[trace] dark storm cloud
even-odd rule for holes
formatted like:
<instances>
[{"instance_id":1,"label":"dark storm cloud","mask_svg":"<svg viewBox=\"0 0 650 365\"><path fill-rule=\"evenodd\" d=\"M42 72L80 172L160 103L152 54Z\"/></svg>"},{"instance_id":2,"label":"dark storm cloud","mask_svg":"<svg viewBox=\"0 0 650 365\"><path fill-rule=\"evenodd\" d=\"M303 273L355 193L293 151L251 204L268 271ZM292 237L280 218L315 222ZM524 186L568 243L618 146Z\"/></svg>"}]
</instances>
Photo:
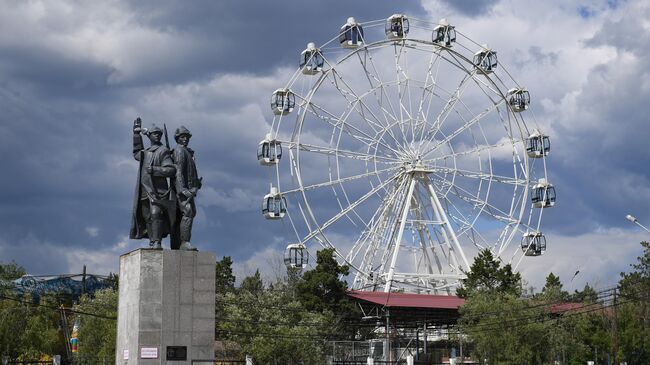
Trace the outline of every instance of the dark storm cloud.
<instances>
[{"instance_id":1,"label":"dark storm cloud","mask_svg":"<svg viewBox=\"0 0 650 365\"><path fill-rule=\"evenodd\" d=\"M650 75L647 66L650 62L650 53L646 46L650 40L642 28L642 19L647 19L649 11L643 10L616 22L607 21L594 37L585 43L593 47L614 47L617 51L616 56L592 68L586 81L575 100L575 113L568 108L566 115L559 115L557 146L556 153L553 157L553 174L558 184L559 214L548 214L549 223L563 231L573 233L583 232L589 228L598 228L611 225L629 228L629 223L622 217L631 212L643 221L650 221L647 205L650 200L650 172L647 168L650 152L647 146L650 129L647 120L650 91L647 85Z\"/></svg>"},{"instance_id":2,"label":"dark storm cloud","mask_svg":"<svg viewBox=\"0 0 650 365\"><path fill-rule=\"evenodd\" d=\"M207 1L193 2L191 7L185 1L136 1L131 4L138 23L161 32L183 35L197 41L196 46L189 49L191 56L181 58L176 52L168 54L174 58L179 57L177 67L173 72L154 72L150 75L153 79L139 81L148 82L180 81L172 77L198 78L215 73L242 72L263 74L280 65L297 65L298 56L309 41L324 42L334 37L349 16L354 16L360 22L386 18L396 12L418 16L425 13L419 2L413 1L396 2L387 0L346 2L342 1L302 1L280 0L271 2L263 1Z\"/></svg>"},{"instance_id":3,"label":"dark storm cloud","mask_svg":"<svg viewBox=\"0 0 650 365\"><path fill-rule=\"evenodd\" d=\"M442 2L446 4L460 13L471 17L479 15L484 15L492 9L499 1L489 0L484 1L482 0L442 0Z\"/></svg>"}]
</instances>

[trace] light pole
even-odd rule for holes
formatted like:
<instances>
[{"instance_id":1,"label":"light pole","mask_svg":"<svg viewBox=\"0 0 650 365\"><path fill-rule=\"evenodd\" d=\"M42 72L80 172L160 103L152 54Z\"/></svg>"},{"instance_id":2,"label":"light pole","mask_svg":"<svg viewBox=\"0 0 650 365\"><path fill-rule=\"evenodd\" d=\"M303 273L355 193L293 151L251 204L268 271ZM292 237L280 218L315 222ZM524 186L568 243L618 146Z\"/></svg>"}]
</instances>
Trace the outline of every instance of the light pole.
<instances>
[{"instance_id":1,"label":"light pole","mask_svg":"<svg viewBox=\"0 0 650 365\"><path fill-rule=\"evenodd\" d=\"M629 221L636 224L642 228L649 233L650 233L650 230L643 225L639 222L638 222L637 218L629 214L624 217Z\"/></svg>"}]
</instances>

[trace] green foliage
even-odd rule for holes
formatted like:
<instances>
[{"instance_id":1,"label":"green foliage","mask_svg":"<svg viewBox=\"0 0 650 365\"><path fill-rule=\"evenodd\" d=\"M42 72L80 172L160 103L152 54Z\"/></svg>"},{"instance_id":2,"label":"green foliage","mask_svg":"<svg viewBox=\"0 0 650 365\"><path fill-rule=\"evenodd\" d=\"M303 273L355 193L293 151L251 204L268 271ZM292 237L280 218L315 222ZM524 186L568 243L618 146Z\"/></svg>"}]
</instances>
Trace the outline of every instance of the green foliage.
<instances>
[{"instance_id":1,"label":"green foliage","mask_svg":"<svg viewBox=\"0 0 650 365\"><path fill-rule=\"evenodd\" d=\"M545 285L542 290L541 294L536 296L536 298L548 301L561 301L569 299L569 293L563 290L562 289L562 284L559 277L550 272L546 279Z\"/></svg>"},{"instance_id":2,"label":"green foliage","mask_svg":"<svg viewBox=\"0 0 650 365\"><path fill-rule=\"evenodd\" d=\"M258 274L249 279L251 285L236 292L226 293L224 297L224 310L221 317L217 319L218 339L238 342L242 349L242 353L252 355L255 363L267 364L278 363L297 364L301 362L309 364L324 364L324 349L329 317L323 314L307 311L299 301L295 300L287 283L276 283L268 289L263 288Z\"/></svg>"},{"instance_id":3,"label":"green foliage","mask_svg":"<svg viewBox=\"0 0 650 365\"><path fill-rule=\"evenodd\" d=\"M513 273L510 263L502 267L500 263L488 248L479 252L472 265L466 279L462 280L462 286L458 288L456 293L459 297L466 298L479 293L491 293L499 295L507 294L512 295L517 297L521 295L521 277L519 273Z\"/></svg>"},{"instance_id":4,"label":"green foliage","mask_svg":"<svg viewBox=\"0 0 650 365\"><path fill-rule=\"evenodd\" d=\"M25 325L19 338L19 345L21 357L26 360L38 359L45 355L48 357L52 355L65 353L65 347L59 332L60 314L44 305L55 307L55 303L49 303L45 300L41 300L42 306L36 305L31 307L24 323Z\"/></svg>"},{"instance_id":5,"label":"green foliage","mask_svg":"<svg viewBox=\"0 0 650 365\"><path fill-rule=\"evenodd\" d=\"M317 264L315 268L304 273L302 279L296 284L297 297L307 310L321 313L325 311L338 312L348 312L353 305L346 294L347 288L347 283L338 278L342 275L347 275L349 271L348 267L339 265L335 258L333 249L325 249L317 252Z\"/></svg>"},{"instance_id":6,"label":"green foliage","mask_svg":"<svg viewBox=\"0 0 650 365\"><path fill-rule=\"evenodd\" d=\"M477 358L488 359L488 364L545 364L551 362L551 340L546 323L536 323L546 317L541 308L532 307L528 301L519 298L510 294L498 295L491 291L475 292L460 309L462 317L460 323L461 331L468 336L474 344Z\"/></svg>"},{"instance_id":7,"label":"green foliage","mask_svg":"<svg viewBox=\"0 0 650 365\"><path fill-rule=\"evenodd\" d=\"M14 280L19 278L26 274L25 269L14 262L7 264L0 264L0 280Z\"/></svg>"},{"instance_id":8,"label":"green foliage","mask_svg":"<svg viewBox=\"0 0 650 365\"><path fill-rule=\"evenodd\" d=\"M637 262L631 265L632 271L628 273L621 273L620 288L621 300L624 304L620 307L618 324L620 333L619 339L621 359L631 363L650 364L650 244L646 242L641 242L643 249L642 255L637 257Z\"/></svg>"},{"instance_id":9,"label":"green foliage","mask_svg":"<svg viewBox=\"0 0 650 365\"><path fill-rule=\"evenodd\" d=\"M4 299L0 302L0 347L0 357L6 356L11 360L30 360L48 358L52 355L65 353L65 344L59 332L59 313L48 306L56 306L44 299L39 302L33 302L29 296L24 298Z\"/></svg>"},{"instance_id":10,"label":"green foliage","mask_svg":"<svg viewBox=\"0 0 650 365\"><path fill-rule=\"evenodd\" d=\"M570 301L581 303L594 303L598 302L598 294L595 289L588 285L590 284L586 284L582 291L575 290L571 297Z\"/></svg>"},{"instance_id":11,"label":"green foliage","mask_svg":"<svg viewBox=\"0 0 650 365\"><path fill-rule=\"evenodd\" d=\"M554 275L551 271L548 276L546 278L546 282L544 287L541 291L545 291L553 289L557 289L561 290L562 288L562 284L559 277Z\"/></svg>"},{"instance_id":12,"label":"green foliage","mask_svg":"<svg viewBox=\"0 0 650 365\"><path fill-rule=\"evenodd\" d=\"M93 298L87 296L83 296L78 304L74 306L74 310L86 313L91 313L98 316L80 314L78 317L80 321L80 325L78 334L79 350L76 356L77 363L88 364L115 363L115 349L116 343L117 321L118 292L112 289L105 289L96 292Z\"/></svg>"},{"instance_id":13,"label":"green foliage","mask_svg":"<svg viewBox=\"0 0 650 365\"><path fill-rule=\"evenodd\" d=\"M216 293L220 293L233 292L235 289L235 282L236 278L233 274L232 265L232 260L230 256L224 256L221 260L216 262L215 269L216 276L215 285Z\"/></svg>"},{"instance_id":14,"label":"green foliage","mask_svg":"<svg viewBox=\"0 0 650 365\"><path fill-rule=\"evenodd\" d=\"M264 289L264 287L259 270L258 268L253 276L249 276L243 279L239 289L240 291L247 292L253 295L258 295L262 293Z\"/></svg>"}]
</instances>

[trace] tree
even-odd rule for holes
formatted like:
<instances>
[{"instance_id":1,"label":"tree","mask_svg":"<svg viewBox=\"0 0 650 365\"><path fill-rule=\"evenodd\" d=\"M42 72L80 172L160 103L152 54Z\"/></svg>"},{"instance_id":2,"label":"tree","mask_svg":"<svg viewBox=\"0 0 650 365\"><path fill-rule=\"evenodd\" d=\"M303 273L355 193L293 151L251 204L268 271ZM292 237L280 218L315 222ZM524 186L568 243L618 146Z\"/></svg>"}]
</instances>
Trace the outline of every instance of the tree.
<instances>
[{"instance_id":1,"label":"tree","mask_svg":"<svg viewBox=\"0 0 650 365\"><path fill-rule=\"evenodd\" d=\"M0 280L14 280L19 278L26 274L25 269L14 262L7 264L0 264Z\"/></svg>"},{"instance_id":2,"label":"tree","mask_svg":"<svg viewBox=\"0 0 650 365\"><path fill-rule=\"evenodd\" d=\"M529 301L520 298L510 293L499 293L492 291L478 291L468 298L460 309L461 317L459 323L460 330L474 345L475 357L481 359L487 359L489 364L543 364L552 363L554 351L552 339L549 335L549 324L544 321L547 317L542 308L531 305Z\"/></svg>"},{"instance_id":3,"label":"tree","mask_svg":"<svg viewBox=\"0 0 650 365\"><path fill-rule=\"evenodd\" d=\"M569 297L569 293L563 290L562 289L562 284L559 277L550 272L546 278L545 286L543 288L538 298L542 298L546 300L553 301L567 300Z\"/></svg>"},{"instance_id":4,"label":"tree","mask_svg":"<svg viewBox=\"0 0 650 365\"><path fill-rule=\"evenodd\" d=\"M541 290L547 290L555 288L562 289L562 284L559 277L554 275L551 271L548 276L546 278L546 282L544 288Z\"/></svg>"},{"instance_id":5,"label":"tree","mask_svg":"<svg viewBox=\"0 0 650 365\"><path fill-rule=\"evenodd\" d=\"M295 300L286 283L276 283L267 289L260 286L259 275L254 275L247 281L253 290L240 287L238 291L225 293L223 315L217 323L217 339L235 341L241 346L243 353L252 355L255 363L268 364L280 363L293 364L325 364L324 351L327 338L330 334L328 317L322 314L307 311L299 301Z\"/></svg>"},{"instance_id":6,"label":"tree","mask_svg":"<svg viewBox=\"0 0 650 365\"><path fill-rule=\"evenodd\" d=\"M250 293L254 295L258 295L263 291L264 287L259 270L258 268L254 275L244 278L240 286L240 291L245 291Z\"/></svg>"},{"instance_id":7,"label":"tree","mask_svg":"<svg viewBox=\"0 0 650 365\"><path fill-rule=\"evenodd\" d=\"M88 314L78 314L80 327L78 333L79 349L75 359L80 363L97 364L106 363L108 364L115 363L117 324L118 291L109 288L95 292L94 297L86 295L82 296L79 303L74 306L74 310L85 313L92 313L92 315Z\"/></svg>"},{"instance_id":8,"label":"tree","mask_svg":"<svg viewBox=\"0 0 650 365\"><path fill-rule=\"evenodd\" d=\"M346 266L339 265L334 256L334 249L324 249L317 252L317 264L315 268L304 273L301 280L296 285L297 297L307 310L323 313L324 311L328 310L334 313L349 313L351 308L355 308L354 305L347 295L347 283L338 278L349 274L349 268Z\"/></svg>"},{"instance_id":9,"label":"tree","mask_svg":"<svg viewBox=\"0 0 650 365\"><path fill-rule=\"evenodd\" d=\"M619 282L620 292L620 300L623 304L619 308L619 347L620 353L619 360L631 363L650 364L650 244L644 241L640 243L643 248L643 254L637 257L637 262L631 265L632 271L628 273L621 273L621 278Z\"/></svg>"},{"instance_id":10,"label":"tree","mask_svg":"<svg viewBox=\"0 0 650 365\"><path fill-rule=\"evenodd\" d=\"M589 284L585 284L585 286L582 291L575 290L573 295L571 296L571 300L575 302L592 303L598 303L598 294Z\"/></svg>"},{"instance_id":11,"label":"tree","mask_svg":"<svg viewBox=\"0 0 650 365\"><path fill-rule=\"evenodd\" d=\"M502 267L500 261L495 258L489 248L479 252L472 265L466 279L462 279L462 286L457 289L457 295L461 297L466 298L478 293L483 292L503 294L511 294L518 298L521 294L521 277L519 273L513 273L510 263Z\"/></svg>"},{"instance_id":12,"label":"tree","mask_svg":"<svg viewBox=\"0 0 650 365\"><path fill-rule=\"evenodd\" d=\"M235 289L235 282L236 278L233 274L232 265L232 260L230 256L224 256L221 260L216 262L215 269L216 277L215 284L216 294L222 294L228 292L233 292Z\"/></svg>"}]
</instances>

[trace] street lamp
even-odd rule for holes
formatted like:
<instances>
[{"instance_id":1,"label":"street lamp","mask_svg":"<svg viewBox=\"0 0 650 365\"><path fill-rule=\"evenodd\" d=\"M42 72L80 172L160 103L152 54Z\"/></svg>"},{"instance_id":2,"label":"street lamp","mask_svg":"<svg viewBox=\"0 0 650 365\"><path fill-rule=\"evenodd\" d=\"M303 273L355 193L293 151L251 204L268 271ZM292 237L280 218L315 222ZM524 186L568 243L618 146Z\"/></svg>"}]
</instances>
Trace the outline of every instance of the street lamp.
<instances>
[{"instance_id":1,"label":"street lamp","mask_svg":"<svg viewBox=\"0 0 650 365\"><path fill-rule=\"evenodd\" d=\"M628 213L625 217L627 220L638 225L639 226L649 233L650 233L650 230L643 225L639 222L638 222L637 218L629 214Z\"/></svg>"}]
</instances>

